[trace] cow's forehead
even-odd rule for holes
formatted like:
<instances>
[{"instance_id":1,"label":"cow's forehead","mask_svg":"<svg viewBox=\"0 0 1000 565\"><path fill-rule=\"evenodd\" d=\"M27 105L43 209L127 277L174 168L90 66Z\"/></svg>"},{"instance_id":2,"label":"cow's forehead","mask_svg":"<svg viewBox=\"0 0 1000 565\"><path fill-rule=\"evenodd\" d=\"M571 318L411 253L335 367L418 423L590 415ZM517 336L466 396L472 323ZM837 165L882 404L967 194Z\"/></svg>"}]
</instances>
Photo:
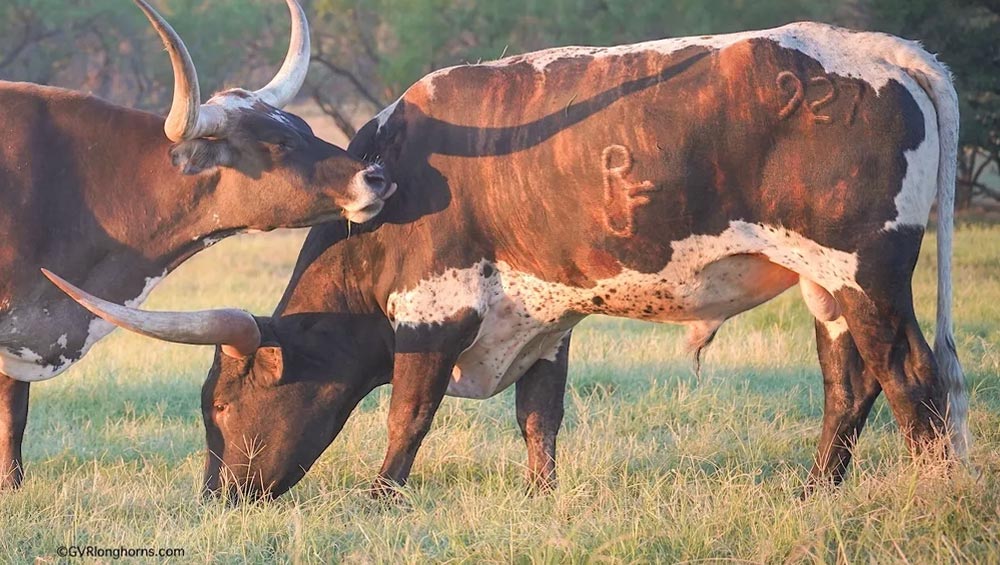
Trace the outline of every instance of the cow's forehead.
<instances>
[{"instance_id":1,"label":"cow's forehead","mask_svg":"<svg viewBox=\"0 0 1000 565\"><path fill-rule=\"evenodd\" d=\"M228 113L235 113L250 112L256 115L265 116L280 125L290 127L302 133L312 135L312 130L306 121L296 115L270 105L262 101L251 92L241 88L233 88L216 93L206 102L207 106L217 107Z\"/></svg>"}]
</instances>

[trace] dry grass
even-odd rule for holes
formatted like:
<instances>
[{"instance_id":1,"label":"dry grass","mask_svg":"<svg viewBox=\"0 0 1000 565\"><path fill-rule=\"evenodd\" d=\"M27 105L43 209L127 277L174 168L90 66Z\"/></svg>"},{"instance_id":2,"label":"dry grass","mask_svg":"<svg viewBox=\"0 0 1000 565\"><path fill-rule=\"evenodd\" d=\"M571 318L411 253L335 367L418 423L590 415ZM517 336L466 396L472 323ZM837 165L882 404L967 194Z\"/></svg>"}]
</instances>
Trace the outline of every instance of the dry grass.
<instances>
[{"instance_id":1,"label":"dry grass","mask_svg":"<svg viewBox=\"0 0 1000 565\"><path fill-rule=\"evenodd\" d=\"M421 453L403 504L386 509L368 500L363 492L383 456L388 390L373 392L309 475L290 495L272 503L231 507L197 498L203 457L198 391L212 353L206 349L155 343L117 332L66 377L34 387L27 445L28 476L22 492L0 497L0 560L56 562L58 545L185 548L184 562L483 562L679 562L709 560L764 562L1000 562L1000 391L996 377L1000 369L1000 228L966 227L957 234L956 312L960 353L971 382L972 470L945 479L909 465L887 406L880 400L859 447L858 460L844 486L801 502L796 497L812 458L822 410L822 392L809 318L795 292L728 323L708 352L701 382L692 375L680 329L604 318L585 321L573 345L567 420L560 439L560 488L551 496L529 499L523 489L524 450L516 427L511 390L489 401L447 399ZM284 233L226 242L191 261L156 291L149 305L154 308L238 305L266 314L281 295L302 234ZM928 241L915 283L921 319L932 333L934 296L933 241Z\"/></svg>"}]
</instances>

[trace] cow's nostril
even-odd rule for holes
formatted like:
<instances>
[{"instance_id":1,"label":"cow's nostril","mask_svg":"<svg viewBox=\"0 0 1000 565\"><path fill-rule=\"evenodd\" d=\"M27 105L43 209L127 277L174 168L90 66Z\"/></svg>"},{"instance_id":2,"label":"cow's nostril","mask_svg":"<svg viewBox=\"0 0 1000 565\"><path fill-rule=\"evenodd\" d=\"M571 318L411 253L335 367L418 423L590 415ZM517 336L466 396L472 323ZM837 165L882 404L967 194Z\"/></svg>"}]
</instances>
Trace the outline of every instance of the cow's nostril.
<instances>
[{"instance_id":1,"label":"cow's nostril","mask_svg":"<svg viewBox=\"0 0 1000 565\"><path fill-rule=\"evenodd\" d=\"M381 188L385 185L386 181L385 176L381 172L377 171L366 171L363 176L365 182L370 186L374 188Z\"/></svg>"}]
</instances>

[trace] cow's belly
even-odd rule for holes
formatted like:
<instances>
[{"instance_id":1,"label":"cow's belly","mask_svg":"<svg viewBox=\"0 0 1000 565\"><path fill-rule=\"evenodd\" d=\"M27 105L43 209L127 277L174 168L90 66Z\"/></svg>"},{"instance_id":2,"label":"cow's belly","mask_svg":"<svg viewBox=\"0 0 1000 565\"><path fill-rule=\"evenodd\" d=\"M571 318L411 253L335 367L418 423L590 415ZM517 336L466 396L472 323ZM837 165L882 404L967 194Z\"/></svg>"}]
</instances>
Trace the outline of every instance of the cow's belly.
<instances>
[{"instance_id":1,"label":"cow's belly","mask_svg":"<svg viewBox=\"0 0 1000 565\"><path fill-rule=\"evenodd\" d=\"M645 273L624 269L612 277L596 280L592 286L580 287L545 280L533 274L521 272L502 261L494 263L483 260L465 269L451 269L406 291L391 294L387 305L396 325L418 326L445 323L457 312L473 308L483 319L474 342L462 353L454 369L448 395L478 398L491 397L517 381L540 358L553 358L561 337L589 313L689 325L695 346L730 317L769 300L797 282L800 276L831 292L846 286L857 286L854 277L857 268L856 255L823 247L794 233L763 225L734 222L729 230L717 236L693 236L673 244L673 256L659 272Z\"/></svg>"},{"instance_id":2,"label":"cow's belly","mask_svg":"<svg viewBox=\"0 0 1000 565\"><path fill-rule=\"evenodd\" d=\"M461 355L453 371L448 395L473 398L485 398L496 394L519 380L538 359L554 360L562 339L571 327L587 315L597 313L651 321L689 324L694 343L716 330L724 320L768 300L796 283L799 276L757 255L739 255L718 260L700 269L693 278L681 281L666 281L656 276L647 276L626 284L607 285L602 288L604 294L595 294L593 289L578 289L569 293L555 285L540 286L536 280L531 284L510 284L490 300L475 341ZM508 271L505 276L515 280L523 277Z\"/></svg>"}]
</instances>

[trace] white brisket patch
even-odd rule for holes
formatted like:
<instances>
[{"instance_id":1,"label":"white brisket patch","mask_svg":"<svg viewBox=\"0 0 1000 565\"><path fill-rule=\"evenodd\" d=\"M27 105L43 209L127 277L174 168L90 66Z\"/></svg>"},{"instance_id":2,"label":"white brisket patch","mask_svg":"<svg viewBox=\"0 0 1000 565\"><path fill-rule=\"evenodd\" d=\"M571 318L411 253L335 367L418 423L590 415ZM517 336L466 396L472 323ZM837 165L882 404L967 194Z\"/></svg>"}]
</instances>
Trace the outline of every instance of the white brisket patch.
<instances>
[{"instance_id":1,"label":"white brisket patch","mask_svg":"<svg viewBox=\"0 0 1000 565\"><path fill-rule=\"evenodd\" d=\"M88 335L80 352L81 359L97 342L105 337L115 329L114 325L100 318L95 318L90 321L88 328ZM138 296L134 299L125 301L124 305L131 308L137 308L144 303L152 291L163 279L168 273L167 269L159 276L151 277L147 277L145 281L144 287Z\"/></svg>"},{"instance_id":2,"label":"white brisket patch","mask_svg":"<svg viewBox=\"0 0 1000 565\"><path fill-rule=\"evenodd\" d=\"M707 320L718 321L719 309L732 302L732 311L722 313L722 320L743 310L750 301L742 300L739 292L755 290L741 285L742 268L709 267L736 260L733 266L755 268L754 260L733 257L765 256L773 264L805 276L830 292L846 287L859 288L855 279L857 255L826 248L794 232L778 227L735 221L720 235L694 235L674 243L672 259L660 272L651 274L625 269L613 277L596 281L592 288L581 288L544 280L532 274L519 271L502 261L494 264L482 259L471 267L451 269L417 284L414 288L389 295L387 309L397 328L446 323L462 310L472 309L484 318L475 342L463 354L453 373L449 394L482 398L493 395L514 382L539 358L552 356L565 332L589 312L602 311L624 317L697 324Z\"/></svg>"},{"instance_id":3,"label":"white brisket patch","mask_svg":"<svg viewBox=\"0 0 1000 565\"><path fill-rule=\"evenodd\" d=\"M31 382L46 380L55 376L69 367L74 361L60 355L60 365L51 365L42 363L42 357L35 352L25 347L15 352L0 348L0 374L6 375L18 380Z\"/></svg>"}]
</instances>

